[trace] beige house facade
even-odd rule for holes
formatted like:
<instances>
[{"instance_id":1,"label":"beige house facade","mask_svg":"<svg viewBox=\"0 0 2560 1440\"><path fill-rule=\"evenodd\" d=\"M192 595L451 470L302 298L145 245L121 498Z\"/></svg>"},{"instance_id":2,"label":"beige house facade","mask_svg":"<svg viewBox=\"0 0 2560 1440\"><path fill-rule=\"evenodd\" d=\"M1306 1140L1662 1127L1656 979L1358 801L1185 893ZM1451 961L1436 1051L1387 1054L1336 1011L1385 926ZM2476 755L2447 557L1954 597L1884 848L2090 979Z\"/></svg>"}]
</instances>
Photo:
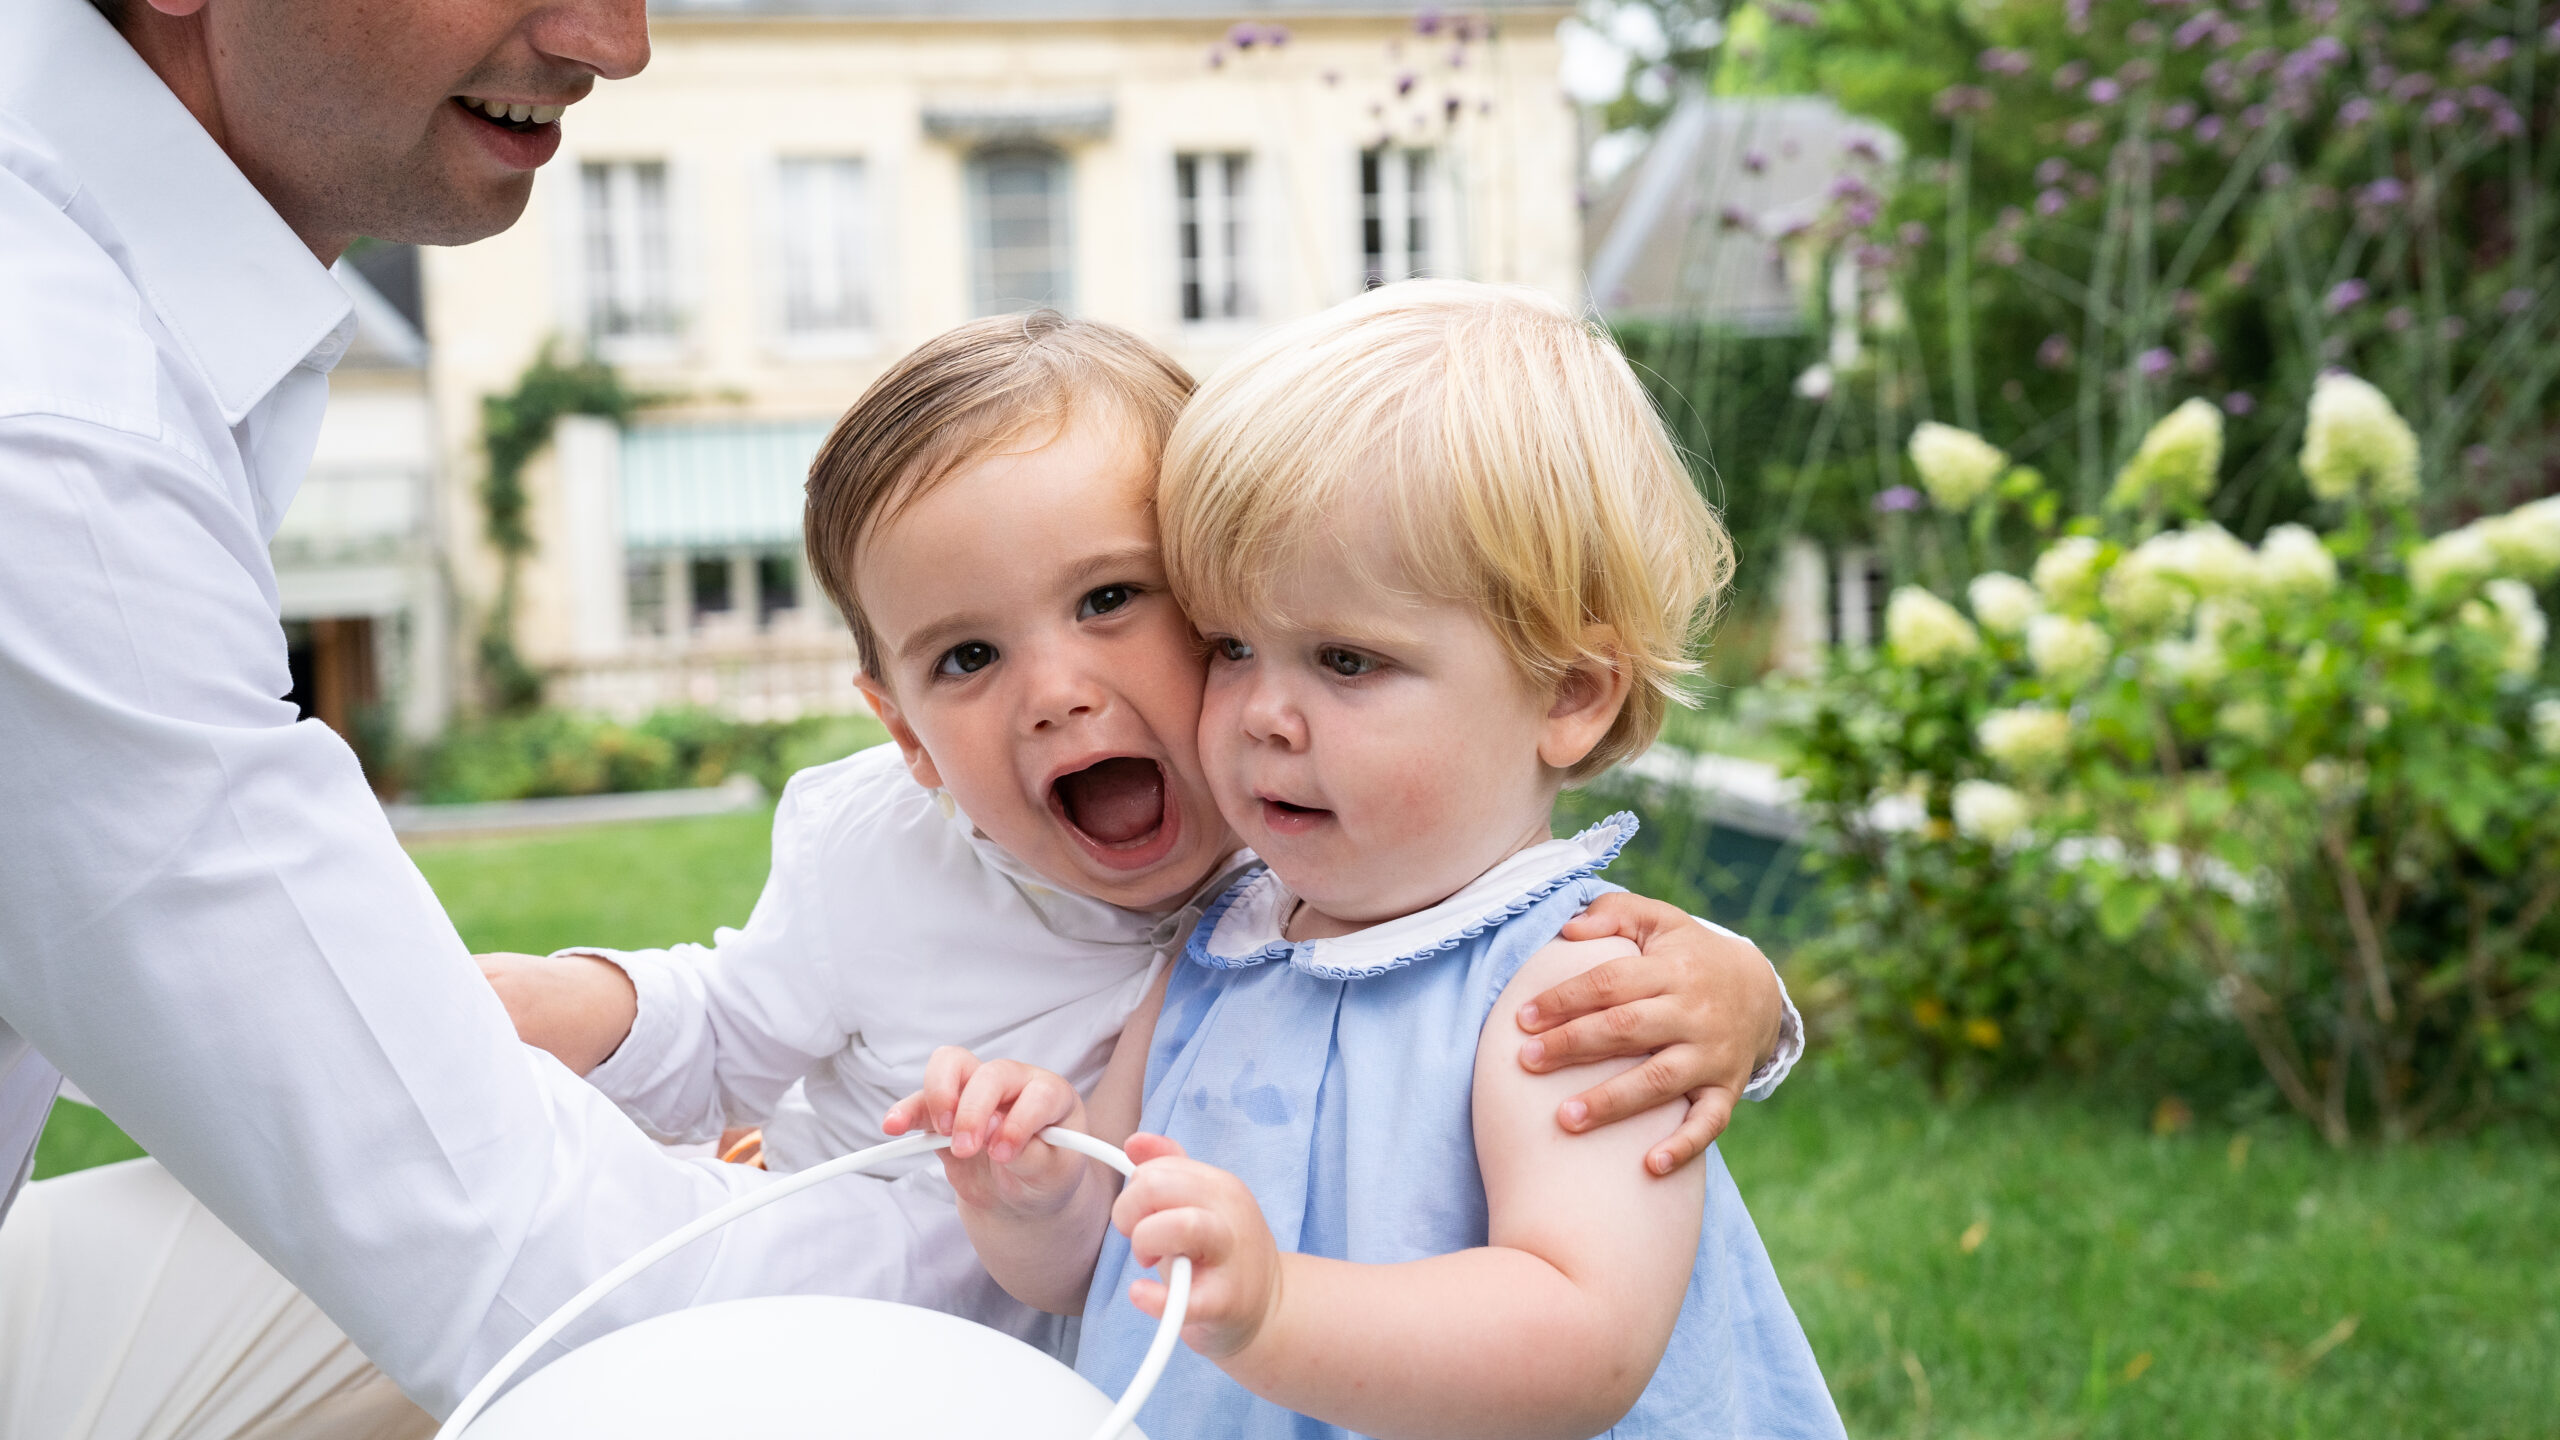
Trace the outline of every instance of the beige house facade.
<instances>
[{"instance_id":1,"label":"beige house facade","mask_svg":"<svg viewBox=\"0 0 2560 1440\"><path fill-rule=\"evenodd\" d=\"M1477 10L1325 0L1267 4L1143 0L659 0L649 69L580 103L520 225L489 242L425 253L425 289L447 534L466 650L499 583L477 502L480 397L509 390L547 341L594 349L636 388L672 397L627 428L570 420L528 475L536 552L522 573L516 641L560 705L628 714L683 702L773 719L855 705L851 643L808 580L798 547L806 462L835 418L896 355L967 318L1043 304L1131 326L1204 375L1259 330L1410 274L1449 274L1530 284L1583 304L1576 114L1558 85L1560 4Z\"/></svg>"}]
</instances>

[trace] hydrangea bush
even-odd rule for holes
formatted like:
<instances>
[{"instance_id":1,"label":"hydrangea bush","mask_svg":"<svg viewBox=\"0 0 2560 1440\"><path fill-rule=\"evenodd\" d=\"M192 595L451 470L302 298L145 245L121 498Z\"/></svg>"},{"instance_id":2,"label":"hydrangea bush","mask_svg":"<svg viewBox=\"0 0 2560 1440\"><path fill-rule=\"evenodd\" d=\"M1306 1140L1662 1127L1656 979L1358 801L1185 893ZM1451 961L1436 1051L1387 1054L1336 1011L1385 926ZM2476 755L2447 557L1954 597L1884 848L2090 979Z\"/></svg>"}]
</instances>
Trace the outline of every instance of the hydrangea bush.
<instances>
[{"instance_id":1,"label":"hydrangea bush","mask_svg":"<svg viewBox=\"0 0 2560 1440\"><path fill-rule=\"evenodd\" d=\"M1849 882L1841 922L1813 957L1844 977L1868 1033L1922 1053L1942 1075L2031 1065L2074 1048L2142 1043L2143 1017L2182 1007L2248 1049L2278 1093L2334 1143L2366 1131L2396 1139L2513 1104L2548 1105L2560 1049L2560 694L2549 678L2543 594L2560 573L2560 496L2424 539L2415 524L2419 443L2387 399L2359 378L2320 376L2305 415L2299 467L2321 501L2320 526L2278 525L2251 547L2202 517L2218 482L2220 413L2181 405L2156 424L2115 478L2106 510L2051 539L2025 576L1985 572L1968 585L1963 606L1913 586L1891 596L1881 648L1836 659L1795 739L1827 862ZM1955 466L1978 505L2001 483L1987 443L1937 427L1912 438L1910 461L1925 474Z\"/></svg>"}]
</instances>

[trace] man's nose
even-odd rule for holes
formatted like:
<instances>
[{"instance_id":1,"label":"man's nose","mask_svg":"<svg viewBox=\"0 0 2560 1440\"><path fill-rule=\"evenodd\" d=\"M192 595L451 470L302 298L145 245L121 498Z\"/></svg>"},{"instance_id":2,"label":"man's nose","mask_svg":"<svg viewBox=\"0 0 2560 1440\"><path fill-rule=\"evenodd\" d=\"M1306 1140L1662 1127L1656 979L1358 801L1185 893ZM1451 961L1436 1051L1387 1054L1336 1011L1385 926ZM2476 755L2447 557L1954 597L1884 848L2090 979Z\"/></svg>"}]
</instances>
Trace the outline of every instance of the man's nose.
<instances>
[{"instance_id":1,"label":"man's nose","mask_svg":"<svg viewBox=\"0 0 2560 1440\"><path fill-rule=\"evenodd\" d=\"M645 0L563 0L545 7L534 19L530 37L535 47L549 57L589 70L604 80L626 79L642 71L650 56Z\"/></svg>"}]
</instances>

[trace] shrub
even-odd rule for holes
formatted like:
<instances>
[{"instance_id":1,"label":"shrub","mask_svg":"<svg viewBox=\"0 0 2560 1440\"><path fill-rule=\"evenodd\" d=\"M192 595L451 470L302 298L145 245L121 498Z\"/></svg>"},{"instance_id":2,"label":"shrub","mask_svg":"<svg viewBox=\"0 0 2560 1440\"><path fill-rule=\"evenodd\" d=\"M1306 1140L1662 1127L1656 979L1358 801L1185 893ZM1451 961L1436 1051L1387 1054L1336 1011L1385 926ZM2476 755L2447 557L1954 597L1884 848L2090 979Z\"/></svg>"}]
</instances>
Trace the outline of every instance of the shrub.
<instances>
[{"instance_id":1,"label":"shrub","mask_svg":"<svg viewBox=\"0 0 2560 1440\"><path fill-rule=\"evenodd\" d=\"M2560 576L2560 499L2543 500L2428 540L2414 526L2414 439L2381 394L2347 376L2324 376L2309 408L2302 466L2325 501L2326 532L2279 526L2254 549L2201 519L2219 446L2189 432L2142 445L2118 490L2137 497L2056 540L2034 564L2031 597L2010 580L1975 584L1973 619L1917 588L1894 596L1884 648L1837 660L1795 739L1827 866L1842 886L1841 927L1822 949L1855 990L1867 1034L1921 1052L1940 1073L2099 1042L2146 1007L2202 1003L2247 1045L2283 1099L2339 1144L2363 1129L2394 1139L2503 1106L2546 1106L2560 1046L2560 698L2545 680L2546 623L2535 590Z\"/></svg>"},{"instance_id":2,"label":"shrub","mask_svg":"<svg viewBox=\"0 0 2560 1440\"><path fill-rule=\"evenodd\" d=\"M507 800L718 785L734 773L749 773L774 795L794 771L840 757L886 737L869 716L819 716L788 722L744 722L693 708L655 712L633 726L598 717L548 710L496 717L456 729L402 763L402 772L418 776L418 797L431 803Z\"/></svg>"}]
</instances>

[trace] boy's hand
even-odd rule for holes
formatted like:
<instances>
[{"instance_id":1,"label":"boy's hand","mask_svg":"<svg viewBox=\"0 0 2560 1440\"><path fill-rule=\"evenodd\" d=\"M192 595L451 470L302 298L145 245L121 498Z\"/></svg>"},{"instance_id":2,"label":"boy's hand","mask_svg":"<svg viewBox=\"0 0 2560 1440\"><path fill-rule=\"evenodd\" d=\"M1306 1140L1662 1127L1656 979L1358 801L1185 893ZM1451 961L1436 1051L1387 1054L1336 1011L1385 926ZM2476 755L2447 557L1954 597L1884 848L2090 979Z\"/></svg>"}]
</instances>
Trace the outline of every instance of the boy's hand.
<instances>
[{"instance_id":1,"label":"boy's hand","mask_svg":"<svg viewBox=\"0 0 2560 1440\"><path fill-rule=\"evenodd\" d=\"M1643 953L1601 965L1536 996L1518 1014L1519 1029L1534 1037L1521 1046L1520 1061L1533 1074L1606 1058L1650 1055L1646 1062L1566 1101L1557 1112L1561 1127L1577 1134L1685 1096L1691 1103L1686 1118L1646 1159L1647 1169L1664 1176L1702 1154L1726 1126L1754 1071L1775 1051L1783 1015L1783 995L1765 958L1750 943L1708 929L1675 907L1625 892L1605 895L1563 928L1563 939L1586 940L1619 934L1635 942Z\"/></svg>"},{"instance_id":2,"label":"boy's hand","mask_svg":"<svg viewBox=\"0 0 2560 1440\"><path fill-rule=\"evenodd\" d=\"M494 952L474 956L507 1011L521 1040L556 1055L574 1073L584 1075L610 1058L629 1033L637 1017L637 993L632 981L620 967L597 956L575 953L547 956Z\"/></svg>"},{"instance_id":3,"label":"boy's hand","mask_svg":"<svg viewBox=\"0 0 2560 1440\"><path fill-rule=\"evenodd\" d=\"M1197 1353L1220 1362L1250 1346L1277 1308L1280 1294L1280 1255L1256 1200L1235 1175L1188 1158L1180 1144L1163 1135L1134 1134L1125 1149L1138 1166L1112 1210L1113 1224L1128 1236L1136 1263L1153 1269L1177 1255L1190 1257L1194 1272L1182 1337ZM1142 1277L1132 1284L1129 1299L1146 1315L1161 1319L1168 1292L1165 1282Z\"/></svg>"},{"instance_id":4,"label":"boy's hand","mask_svg":"<svg viewBox=\"0 0 2560 1440\"><path fill-rule=\"evenodd\" d=\"M1040 1141L1038 1132L1054 1124L1085 1130L1084 1104L1068 1081L1050 1072L1012 1061L983 1062L963 1048L945 1046L930 1057L924 1088L894 1105L883 1119L883 1131L893 1137L922 1127L952 1137L952 1144L940 1152L947 1177L964 1205L1009 1217L1034 1218L1057 1214L1077 1194L1091 1163L1085 1157Z\"/></svg>"}]
</instances>

